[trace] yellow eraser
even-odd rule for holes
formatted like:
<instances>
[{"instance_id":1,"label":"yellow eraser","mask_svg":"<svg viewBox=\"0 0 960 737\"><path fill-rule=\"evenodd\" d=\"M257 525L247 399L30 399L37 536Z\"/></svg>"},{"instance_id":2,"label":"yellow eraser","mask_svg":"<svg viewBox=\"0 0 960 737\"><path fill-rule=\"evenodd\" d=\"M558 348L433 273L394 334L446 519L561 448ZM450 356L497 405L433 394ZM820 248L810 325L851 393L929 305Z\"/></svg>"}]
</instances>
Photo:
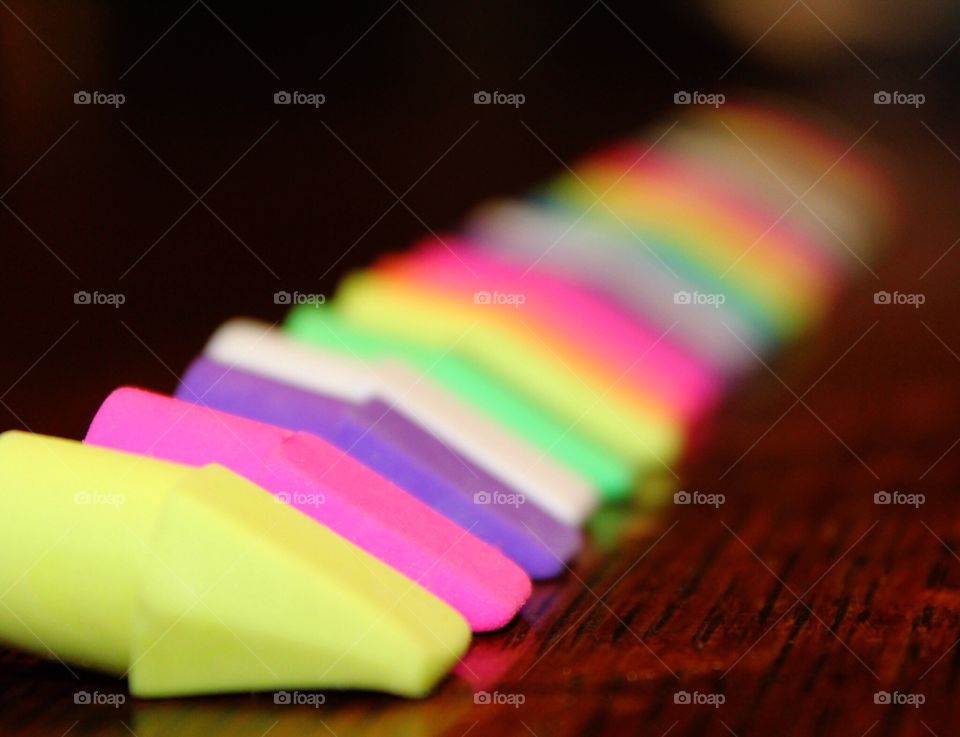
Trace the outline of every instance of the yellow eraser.
<instances>
[{"instance_id":1,"label":"yellow eraser","mask_svg":"<svg viewBox=\"0 0 960 737\"><path fill-rule=\"evenodd\" d=\"M352 274L340 284L334 305L338 312L357 325L443 351L455 345L478 364L567 421L642 472L674 462L680 449L683 428L676 418L643 405L616 387L588 381L590 374L573 369L574 358L560 358L557 347L547 344L527 327L503 317L502 313L479 307L471 301L449 297L404 281L368 272Z\"/></svg>"},{"instance_id":2,"label":"yellow eraser","mask_svg":"<svg viewBox=\"0 0 960 737\"><path fill-rule=\"evenodd\" d=\"M13 431L0 434L0 587L5 592L0 613L0 639L58 660L129 677L131 694L145 698L250 690L361 688L412 696L424 696L461 656L470 642L470 629L458 613L423 588L261 488L215 464L198 469L62 439Z\"/></svg>"}]
</instances>

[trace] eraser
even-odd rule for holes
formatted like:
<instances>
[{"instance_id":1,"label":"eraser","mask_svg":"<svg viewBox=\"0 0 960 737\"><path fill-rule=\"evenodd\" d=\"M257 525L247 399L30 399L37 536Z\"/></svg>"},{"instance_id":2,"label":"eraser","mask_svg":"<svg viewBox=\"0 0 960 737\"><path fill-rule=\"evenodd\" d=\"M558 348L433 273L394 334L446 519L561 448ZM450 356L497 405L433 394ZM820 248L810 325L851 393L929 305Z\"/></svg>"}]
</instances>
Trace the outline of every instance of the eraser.
<instances>
[{"instance_id":1,"label":"eraser","mask_svg":"<svg viewBox=\"0 0 960 737\"><path fill-rule=\"evenodd\" d=\"M205 354L215 360L231 365L237 365L317 391L352 400L381 398L428 430L464 456L470 459L564 522L579 525L599 502L586 480L560 465L512 431L492 421L427 376L393 360L363 361L349 354L323 349L296 341L264 324L252 321L232 320L218 329L205 348Z\"/></svg>"},{"instance_id":2,"label":"eraser","mask_svg":"<svg viewBox=\"0 0 960 737\"><path fill-rule=\"evenodd\" d=\"M782 274L774 275L762 268L751 268L750 239L738 241L727 240L722 228L706 220L699 220L679 193L653 193L654 187L638 185L626 178L617 181L622 172L610 167L589 172L589 178L580 180L572 176L559 176L546 189L547 197L579 214L595 202L594 192L609 190L604 196L605 208L592 208L588 216L620 224L636 235L635 248L651 248L655 257L683 277L698 271L709 283L705 294L737 294L741 303L747 307L746 317L778 336L794 335L815 314L819 295L815 285L805 278L798 278L796 287ZM737 264L738 254L748 254Z\"/></svg>"},{"instance_id":3,"label":"eraser","mask_svg":"<svg viewBox=\"0 0 960 737\"><path fill-rule=\"evenodd\" d=\"M366 426L376 425L379 431L391 439L393 445L417 460L421 468L441 477L455 488L466 491L453 500L448 495L435 499L439 509L455 510L458 517L467 521L476 535L482 530L485 538L495 544L499 540L505 549L518 547L522 544L525 549L522 559L527 560L534 578L549 578L562 573L582 546L582 537L577 527L559 520L499 478L474 464L468 463L436 437L430 434L416 435L407 431L409 422L403 414L392 410L390 404L374 398L355 410Z\"/></svg>"},{"instance_id":4,"label":"eraser","mask_svg":"<svg viewBox=\"0 0 960 737\"><path fill-rule=\"evenodd\" d=\"M500 319L496 313L485 312L470 300L449 298L403 281L368 273L351 274L341 284L333 306L357 324L415 342L441 352L455 343L473 360L565 419L635 465L640 473L658 472L677 458L681 447L682 429L676 420L637 403L628 394L609 386L600 388L583 382L581 376L566 365L528 329Z\"/></svg>"},{"instance_id":5,"label":"eraser","mask_svg":"<svg viewBox=\"0 0 960 737\"><path fill-rule=\"evenodd\" d=\"M530 580L515 563L339 449L314 435L300 433L162 395L132 388L123 388L113 391L102 404L89 429L85 442L192 465L218 463L254 482L426 588L460 612L475 632L499 628L510 621L530 594Z\"/></svg>"},{"instance_id":6,"label":"eraser","mask_svg":"<svg viewBox=\"0 0 960 737\"><path fill-rule=\"evenodd\" d=\"M694 222L713 229L714 241L700 245L716 247L718 256L725 252L736 261L735 270L767 272L772 275L796 272L799 282L810 280L816 290L836 279L835 259L801 228L795 227L788 215L778 220L779 213L765 208L756 200L723 179L668 152L654 152L634 166L643 149L639 141L626 141L603 150L580 162L580 169L588 175L606 176L611 170L624 173L624 179L640 196L640 202L670 194L682 204L697 208ZM662 192L652 192L654 186L662 188Z\"/></svg>"},{"instance_id":7,"label":"eraser","mask_svg":"<svg viewBox=\"0 0 960 737\"><path fill-rule=\"evenodd\" d=\"M838 129L806 111L788 110L783 104L771 105L753 101L743 101L730 106L726 127L719 126L707 116L697 116L689 122L694 133L717 149L730 140L729 132L732 128L762 159L762 163L738 141L741 158L759 166L774 166L794 192L810 190L805 197L811 197L811 205L832 198L838 207L846 210L848 218L858 220L861 228L888 227L898 216L898 198L892 184L867 148L870 141L863 141L854 152L851 145L861 132L851 129ZM840 245L835 236L824 239L836 247ZM790 191L782 185L774 191L789 195ZM760 181L769 184L770 178L768 170ZM824 211L810 207L818 215Z\"/></svg>"},{"instance_id":8,"label":"eraser","mask_svg":"<svg viewBox=\"0 0 960 737\"><path fill-rule=\"evenodd\" d=\"M587 173L595 168L599 172L613 168L626 173L625 177L646 192L654 185L696 208L698 218L709 222L716 236L730 239L730 253L738 259L736 269L744 257L756 262L755 267L768 269L773 276L785 273L802 275L801 279L810 279L818 288L836 284L841 275L838 255L834 249L824 248L823 240L812 237L801 227L797 227L789 215L765 206L763 202L698 162L658 151L648 153L640 141L628 139L587 158L581 165Z\"/></svg>"},{"instance_id":9,"label":"eraser","mask_svg":"<svg viewBox=\"0 0 960 737\"><path fill-rule=\"evenodd\" d=\"M217 465L194 468L68 440L11 431L0 435L0 586L4 593L0 616L0 638L28 650L69 663L129 678L130 692L137 697L167 697L253 690L359 688L423 697L463 654L471 639L468 625L455 610L404 576L245 479Z\"/></svg>"},{"instance_id":10,"label":"eraser","mask_svg":"<svg viewBox=\"0 0 960 737\"><path fill-rule=\"evenodd\" d=\"M499 311L505 319L514 319L528 325L568 365L582 368L579 374L596 373L599 386L614 385L629 387L640 402L648 402L685 420L691 420L705 413L720 394L723 378L695 356L674 344L668 331L651 328L584 290L575 282L523 269L481 251L460 238L445 238L445 247L426 242L403 254L379 259L373 270L416 283L423 288L480 301L483 309ZM498 295L515 295L514 303L497 304Z\"/></svg>"},{"instance_id":11,"label":"eraser","mask_svg":"<svg viewBox=\"0 0 960 737\"><path fill-rule=\"evenodd\" d=\"M541 450L587 479L605 501L624 499L633 487L633 472L630 466L565 422L453 350L440 353L354 325L324 305L303 305L290 310L284 324L285 331L294 338L329 349L345 351L367 361L391 355L401 357L482 412L519 433Z\"/></svg>"},{"instance_id":12,"label":"eraser","mask_svg":"<svg viewBox=\"0 0 960 737\"><path fill-rule=\"evenodd\" d=\"M499 549L535 579L549 578L561 573L578 550L582 539L577 529L561 523L468 459L463 458L415 423L377 399L355 405L287 383L199 357L183 375L177 395L228 412L299 431L312 433L335 445L482 540Z\"/></svg>"},{"instance_id":13,"label":"eraser","mask_svg":"<svg viewBox=\"0 0 960 737\"><path fill-rule=\"evenodd\" d=\"M573 525L581 525L599 504L599 496L594 493L586 480L553 461L549 455L528 444L513 432L508 432L494 420L479 412L436 383L398 359L381 359L376 367L384 388L383 399L427 427L447 444L505 481L561 521Z\"/></svg>"},{"instance_id":14,"label":"eraser","mask_svg":"<svg viewBox=\"0 0 960 737\"><path fill-rule=\"evenodd\" d=\"M231 366L235 365L253 372L282 379L297 386L312 389L345 401L364 401L375 395L381 385L372 366L349 355L339 355L330 351L319 370L316 350L310 346L291 340L267 323L251 319L237 318L228 321L217 328L204 347L203 354L212 360Z\"/></svg>"},{"instance_id":15,"label":"eraser","mask_svg":"<svg viewBox=\"0 0 960 737\"><path fill-rule=\"evenodd\" d=\"M764 352L775 336L751 323L738 304L738 294L724 295L723 304L696 303L691 296L698 291L705 294L713 286L694 279L698 275L687 273L685 277L654 256L653 252L629 242L633 235L619 223L581 216L572 210L558 206L505 201L479 209L466 225L466 233L474 243L521 268L556 274L579 282L607 295L640 319L648 321L725 374L737 375L754 366L756 361L751 351Z\"/></svg>"},{"instance_id":16,"label":"eraser","mask_svg":"<svg viewBox=\"0 0 960 737\"><path fill-rule=\"evenodd\" d=\"M664 148L671 157L710 171L774 213L773 220L786 211L793 227L800 230L823 247L824 251L837 255L847 270L858 269L873 256L873 247L880 234L874 213L864 209L862 200L827 186L822 182L803 197L803 203L795 206L796 198L787 188L772 178L767 166L775 167L783 183L798 194L806 190L830 164L826 164L815 173L784 159L782 151L766 151L767 161L759 161L735 138L725 131L728 141L715 132L689 127L678 131L676 139L671 135Z\"/></svg>"}]
</instances>

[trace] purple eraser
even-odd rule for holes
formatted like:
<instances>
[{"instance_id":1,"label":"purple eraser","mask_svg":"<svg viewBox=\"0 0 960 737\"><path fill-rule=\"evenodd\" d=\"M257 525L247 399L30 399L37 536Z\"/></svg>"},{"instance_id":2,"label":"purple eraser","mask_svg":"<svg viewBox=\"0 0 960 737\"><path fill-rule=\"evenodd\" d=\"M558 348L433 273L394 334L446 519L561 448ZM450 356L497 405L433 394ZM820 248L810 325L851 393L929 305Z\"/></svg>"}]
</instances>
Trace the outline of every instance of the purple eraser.
<instances>
[{"instance_id":1,"label":"purple eraser","mask_svg":"<svg viewBox=\"0 0 960 737\"><path fill-rule=\"evenodd\" d=\"M424 429L382 401L374 400L355 406L340 400L201 358L196 359L187 370L176 393L178 397L265 422L318 435L338 447L472 533L500 549L535 579L549 578L561 573L582 544L579 530L561 522L493 476L450 449Z\"/></svg>"}]
</instances>

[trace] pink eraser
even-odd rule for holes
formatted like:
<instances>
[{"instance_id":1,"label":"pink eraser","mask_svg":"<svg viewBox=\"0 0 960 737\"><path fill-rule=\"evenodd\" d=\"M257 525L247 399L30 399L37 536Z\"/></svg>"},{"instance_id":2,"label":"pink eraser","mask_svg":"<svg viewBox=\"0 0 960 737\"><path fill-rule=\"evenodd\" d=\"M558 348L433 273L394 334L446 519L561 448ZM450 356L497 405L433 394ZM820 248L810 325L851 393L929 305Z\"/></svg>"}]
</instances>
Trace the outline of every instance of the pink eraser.
<instances>
[{"instance_id":1,"label":"pink eraser","mask_svg":"<svg viewBox=\"0 0 960 737\"><path fill-rule=\"evenodd\" d=\"M411 251L381 259L377 268L403 274L405 278L427 282L434 289L524 295L523 306L516 310L520 319L532 317L556 328L556 332L592 359L606 365L618 382L635 386L640 393L650 395L685 419L702 414L719 396L723 383L721 374L672 340L668 333L644 323L612 302L570 280L516 266L461 239L447 239L443 248L426 241Z\"/></svg>"},{"instance_id":2,"label":"pink eraser","mask_svg":"<svg viewBox=\"0 0 960 737\"><path fill-rule=\"evenodd\" d=\"M104 401L92 422L84 442L198 466L214 461L251 480L423 586L461 613L474 631L489 631L503 626L513 618L531 592L531 580L513 561L326 441L309 433L296 432L135 388L119 388Z\"/></svg>"}]
</instances>

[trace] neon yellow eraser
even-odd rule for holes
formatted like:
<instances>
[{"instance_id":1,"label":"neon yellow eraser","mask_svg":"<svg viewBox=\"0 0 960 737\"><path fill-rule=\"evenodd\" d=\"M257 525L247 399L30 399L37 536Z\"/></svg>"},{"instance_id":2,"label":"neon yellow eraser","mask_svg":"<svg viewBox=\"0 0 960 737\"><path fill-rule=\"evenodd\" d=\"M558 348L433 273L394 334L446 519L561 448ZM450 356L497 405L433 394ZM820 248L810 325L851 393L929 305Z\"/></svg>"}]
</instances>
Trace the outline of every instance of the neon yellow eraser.
<instances>
[{"instance_id":1,"label":"neon yellow eraser","mask_svg":"<svg viewBox=\"0 0 960 737\"><path fill-rule=\"evenodd\" d=\"M360 688L413 696L424 696L462 655L470 641L470 629L459 614L420 586L254 484L215 464L197 469L68 440L12 431L0 434L0 590L5 592L0 614L0 640L67 662L129 677L130 693L145 698L254 690Z\"/></svg>"},{"instance_id":2,"label":"neon yellow eraser","mask_svg":"<svg viewBox=\"0 0 960 737\"><path fill-rule=\"evenodd\" d=\"M404 281L369 272L351 274L341 282L333 305L338 313L358 326L444 352L454 345L476 363L576 427L642 472L659 469L675 460L682 446L684 426L675 417L640 402L618 388L585 381L588 377L569 356L558 357L557 348L546 343L521 322L505 318L502 313L486 309L465 298L455 299Z\"/></svg>"}]
</instances>

